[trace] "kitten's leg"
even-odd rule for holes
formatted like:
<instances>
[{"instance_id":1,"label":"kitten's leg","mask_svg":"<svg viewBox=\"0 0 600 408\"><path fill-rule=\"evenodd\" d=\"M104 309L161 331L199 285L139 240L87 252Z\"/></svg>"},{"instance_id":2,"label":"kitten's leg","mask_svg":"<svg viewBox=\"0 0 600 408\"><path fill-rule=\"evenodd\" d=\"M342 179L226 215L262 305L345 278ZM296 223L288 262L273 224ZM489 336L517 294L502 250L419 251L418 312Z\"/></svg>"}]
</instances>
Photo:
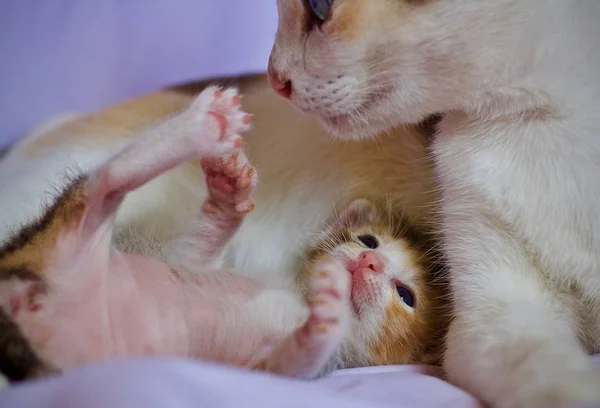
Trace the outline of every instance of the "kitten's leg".
<instances>
[{"instance_id":1,"label":"kitten's leg","mask_svg":"<svg viewBox=\"0 0 600 408\"><path fill-rule=\"evenodd\" d=\"M192 223L187 233L176 239L168 248L168 261L171 266L177 265L193 271L199 265L215 268L219 266L224 248L241 224L246 214L252 211L254 204L251 196L257 182L256 170L251 166L243 152L237 152L227 157L211 157L202 159L202 167L205 172L208 196L203 205L200 215Z\"/></svg>"},{"instance_id":2,"label":"kitten's leg","mask_svg":"<svg viewBox=\"0 0 600 408\"><path fill-rule=\"evenodd\" d=\"M215 87L209 87L202 92L187 110L163 124L147 131L91 174L86 184L86 196L103 197L101 201L106 210L112 211L121 203L126 193L138 188L152 179L191 158L222 155L230 153L242 145L242 140L239 134L247 130L251 119L240 110L240 99L235 89L229 89L224 92ZM96 224L90 227L95 228Z\"/></svg>"},{"instance_id":3,"label":"kitten's leg","mask_svg":"<svg viewBox=\"0 0 600 408\"><path fill-rule=\"evenodd\" d=\"M239 134L248 127L248 117L239 110L240 102L235 90L220 91L215 88L209 88L200 94L187 110L167 123L148 131L87 176L76 181L57 198L56 205L47 216L51 218L39 235L47 239L38 238L34 250L47 254L44 266L31 272L20 264L4 266L21 273L11 278L0 281L0 305L12 319L22 327L34 346L49 343L46 339L53 336L59 326L51 324L53 318L60 320L60 316L54 316L52 304L59 300L67 304L70 299L80 299L82 293L90 293L83 306L94 312L105 310L102 305L107 298L104 281L113 263L120 259L111 249L111 235L117 209L127 193L139 187L162 173L192 157L230 153L238 147L241 141ZM25 279L22 275L26 272L38 279ZM28 245L14 251L28 251Z\"/></svg>"},{"instance_id":4,"label":"kitten's leg","mask_svg":"<svg viewBox=\"0 0 600 408\"><path fill-rule=\"evenodd\" d=\"M309 317L306 322L285 339L264 358L250 364L251 369L261 370L273 373L307 379L313 378L323 373L331 362L347 334L351 311L350 298L350 276L343 264L339 260L322 261L315 269L316 273L310 279L309 284L312 295L308 301L310 312Z\"/></svg>"},{"instance_id":5,"label":"kitten's leg","mask_svg":"<svg viewBox=\"0 0 600 408\"><path fill-rule=\"evenodd\" d=\"M444 210L445 247L449 262L454 300L455 316L448 335L445 367L452 381L496 408L519 408L558 407L564 404L600 402L600 376L576 337L577 320L571 313L567 303L546 284L542 275L532 266L521 245L503 230L503 223L473 212L465 215L470 206L458 198L446 202Z\"/></svg>"}]
</instances>

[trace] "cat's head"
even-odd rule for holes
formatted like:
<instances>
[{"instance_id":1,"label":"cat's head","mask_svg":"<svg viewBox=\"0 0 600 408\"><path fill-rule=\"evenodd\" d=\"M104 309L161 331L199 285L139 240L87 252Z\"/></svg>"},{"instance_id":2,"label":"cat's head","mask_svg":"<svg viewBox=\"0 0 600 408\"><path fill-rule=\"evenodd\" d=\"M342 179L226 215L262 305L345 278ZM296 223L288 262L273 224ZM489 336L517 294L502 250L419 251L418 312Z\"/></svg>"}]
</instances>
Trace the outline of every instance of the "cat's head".
<instances>
[{"instance_id":1,"label":"cat's head","mask_svg":"<svg viewBox=\"0 0 600 408\"><path fill-rule=\"evenodd\" d=\"M382 205L375 205L370 201L362 198L352 201L331 223L331 230L309 251L307 268L300 278L305 279L317 270L312 267L332 258L342 262L351 277L351 287L349 301L353 310L352 328L345 346L351 350L352 358L360 365L381 365L437 362L443 343L443 334L447 324L446 314L448 310L446 293L447 285L442 272L434 256L434 248L404 220L394 214Z\"/></svg>"},{"instance_id":2,"label":"cat's head","mask_svg":"<svg viewBox=\"0 0 600 408\"><path fill-rule=\"evenodd\" d=\"M273 87L302 111L317 116L332 135L347 138L369 137L402 123L419 121L433 113L466 108L464 104L474 104L489 89L509 81L536 57L532 50L537 30L529 23L536 18L536 8L544 9L542 2L527 0L278 0L279 25L269 64L269 73Z\"/></svg>"}]
</instances>

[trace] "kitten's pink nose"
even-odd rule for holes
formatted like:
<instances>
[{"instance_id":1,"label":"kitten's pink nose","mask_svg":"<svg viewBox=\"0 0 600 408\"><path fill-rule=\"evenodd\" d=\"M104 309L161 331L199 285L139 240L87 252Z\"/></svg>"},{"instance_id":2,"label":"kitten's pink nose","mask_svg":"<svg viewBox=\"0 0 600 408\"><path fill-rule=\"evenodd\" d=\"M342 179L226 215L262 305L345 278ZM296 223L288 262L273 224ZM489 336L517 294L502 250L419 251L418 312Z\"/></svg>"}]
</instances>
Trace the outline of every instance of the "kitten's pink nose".
<instances>
[{"instance_id":1,"label":"kitten's pink nose","mask_svg":"<svg viewBox=\"0 0 600 408\"><path fill-rule=\"evenodd\" d=\"M358 264L358 268L367 268L377 273L383 272L383 264L378 255L373 251L364 251L359 255Z\"/></svg>"},{"instance_id":2,"label":"kitten's pink nose","mask_svg":"<svg viewBox=\"0 0 600 408\"><path fill-rule=\"evenodd\" d=\"M275 71L270 64L268 71L268 80L272 88L281 96L289 100L292 92L292 85L291 81L285 77L280 73Z\"/></svg>"}]
</instances>

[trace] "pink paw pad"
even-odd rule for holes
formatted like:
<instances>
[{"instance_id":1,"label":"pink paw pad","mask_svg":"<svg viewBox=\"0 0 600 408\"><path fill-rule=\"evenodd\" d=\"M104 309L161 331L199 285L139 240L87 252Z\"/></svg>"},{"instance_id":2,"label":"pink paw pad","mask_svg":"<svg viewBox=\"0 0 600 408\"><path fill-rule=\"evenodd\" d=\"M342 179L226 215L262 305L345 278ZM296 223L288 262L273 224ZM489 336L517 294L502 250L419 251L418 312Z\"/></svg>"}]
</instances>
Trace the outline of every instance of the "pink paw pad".
<instances>
[{"instance_id":1,"label":"pink paw pad","mask_svg":"<svg viewBox=\"0 0 600 408\"><path fill-rule=\"evenodd\" d=\"M211 111L207 112L207 114L211 116L212 116L217 123L219 128L219 133L220 135L219 140L223 140L226 134L227 124L228 124L227 120L225 116L219 113Z\"/></svg>"},{"instance_id":2,"label":"pink paw pad","mask_svg":"<svg viewBox=\"0 0 600 408\"><path fill-rule=\"evenodd\" d=\"M211 153L203 155L223 155L240 148L243 144L242 134L250 129L250 116L241 110L241 98L236 88L230 88L223 90L217 87L213 86L202 91L188 109L189 113L193 117L206 118L196 125L207 132L203 133L216 136L211 146L212 150L205 146L205 150L209 149Z\"/></svg>"},{"instance_id":3,"label":"pink paw pad","mask_svg":"<svg viewBox=\"0 0 600 408\"><path fill-rule=\"evenodd\" d=\"M203 170L205 171L207 184L209 193L209 213L214 207L228 213L245 214L249 212L255 207L251 195L257 181L257 175L255 170L249 163L243 152L236 152L227 157L217 157L203 158L201 162Z\"/></svg>"}]
</instances>

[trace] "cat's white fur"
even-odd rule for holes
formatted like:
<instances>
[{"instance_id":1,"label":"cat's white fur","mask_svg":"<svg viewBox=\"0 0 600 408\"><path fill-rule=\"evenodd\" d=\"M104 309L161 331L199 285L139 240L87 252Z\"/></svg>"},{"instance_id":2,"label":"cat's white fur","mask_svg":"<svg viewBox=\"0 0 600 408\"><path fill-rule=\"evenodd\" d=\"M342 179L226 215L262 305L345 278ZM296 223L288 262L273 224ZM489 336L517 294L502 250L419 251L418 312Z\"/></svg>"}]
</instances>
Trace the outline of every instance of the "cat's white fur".
<instances>
[{"instance_id":1,"label":"cat's white fur","mask_svg":"<svg viewBox=\"0 0 600 408\"><path fill-rule=\"evenodd\" d=\"M443 196L442 213L446 252L450 263L456 317L450 329L445 365L451 380L497 408L540 407L585 402L600 404L600 376L587 354L600 351L600 23L600 2L593 0L437 0L414 2L395 0L335 0L328 20L306 32L306 3L299 0L278 0L280 22L269 71L279 82L292 81L291 101L301 110L319 116L330 133L342 138L367 137L401 123L417 121L434 112L445 112L433 149ZM333 120L329 117L350 111L355 115Z\"/></svg>"}]
</instances>

